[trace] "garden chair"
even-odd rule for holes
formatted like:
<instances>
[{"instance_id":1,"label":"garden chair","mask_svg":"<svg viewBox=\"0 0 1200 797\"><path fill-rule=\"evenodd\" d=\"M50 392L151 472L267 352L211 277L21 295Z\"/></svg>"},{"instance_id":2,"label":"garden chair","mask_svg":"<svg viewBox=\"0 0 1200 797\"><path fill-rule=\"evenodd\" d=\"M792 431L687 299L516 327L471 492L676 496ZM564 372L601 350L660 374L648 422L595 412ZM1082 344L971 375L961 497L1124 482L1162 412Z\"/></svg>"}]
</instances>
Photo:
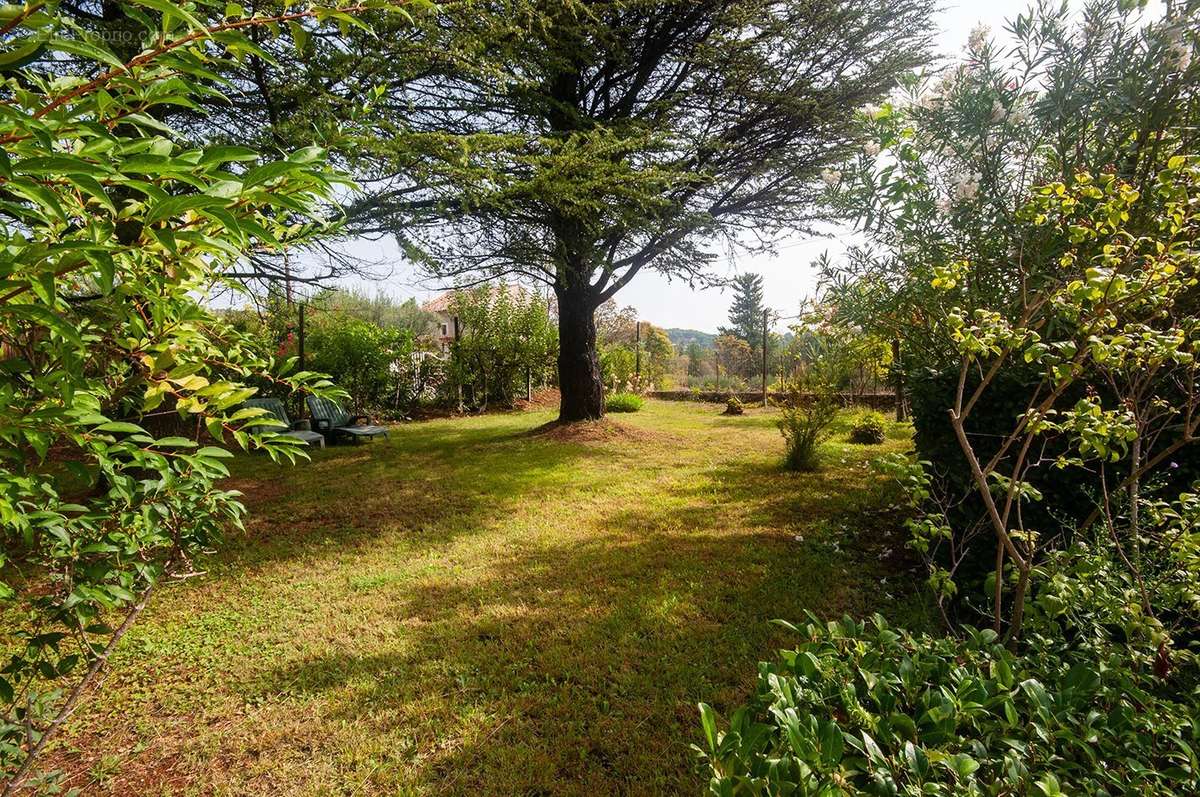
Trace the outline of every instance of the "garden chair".
<instances>
[{"instance_id":1,"label":"garden chair","mask_svg":"<svg viewBox=\"0 0 1200 797\"><path fill-rule=\"evenodd\" d=\"M292 422L288 416L285 406L282 400L275 398L258 398L246 400L245 406L251 408L259 408L266 412L266 417L270 417L285 424L288 431L278 431L279 434L297 439L309 445L314 444L323 449L326 441L323 435L310 429L307 421Z\"/></svg>"},{"instance_id":2,"label":"garden chair","mask_svg":"<svg viewBox=\"0 0 1200 797\"><path fill-rule=\"evenodd\" d=\"M309 410L317 431L327 435L348 437L355 442L380 436L387 437L388 433L386 427L370 424L367 416L352 416L339 404L331 399L315 396L308 396L306 400Z\"/></svg>"}]
</instances>

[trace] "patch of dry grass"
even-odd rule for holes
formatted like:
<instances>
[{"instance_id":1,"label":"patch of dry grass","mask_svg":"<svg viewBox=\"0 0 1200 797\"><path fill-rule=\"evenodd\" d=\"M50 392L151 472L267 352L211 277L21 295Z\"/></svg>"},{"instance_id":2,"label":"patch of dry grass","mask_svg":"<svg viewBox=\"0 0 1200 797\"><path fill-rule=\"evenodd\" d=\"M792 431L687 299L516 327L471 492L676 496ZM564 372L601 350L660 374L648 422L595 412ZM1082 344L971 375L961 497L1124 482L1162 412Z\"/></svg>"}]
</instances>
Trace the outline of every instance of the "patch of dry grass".
<instances>
[{"instance_id":1,"label":"patch of dry grass","mask_svg":"<svg viewBox=\"0 0 1200 797\"><path fill-rule=\"evenodd\" d=\"M279 468L259 458L240 458L233 483L247 494L252 513L247 527L212 560L208 576L162 593L121 649L108 688L76 718L52 758L88 794L422 795L427 794L565 795L697 793L703 785L687 746L699 737L695 703L704 699L722 710L747 696L758 662L787 640L771 619L879 611L909 620L919 602L897 586L912 577L894 573L895 521L880 482L865 466L870 456L908 446L903 430L878 449L830 443L825 472L801 475L780 470L782 442L769 411L753 410L738 418L720 417L718 406L650 401L643 411L593 433L529 432L550 420L549 411L430 421L398 428L387 442L328 450L296 468Z\"/></svg>"}]
</instances>

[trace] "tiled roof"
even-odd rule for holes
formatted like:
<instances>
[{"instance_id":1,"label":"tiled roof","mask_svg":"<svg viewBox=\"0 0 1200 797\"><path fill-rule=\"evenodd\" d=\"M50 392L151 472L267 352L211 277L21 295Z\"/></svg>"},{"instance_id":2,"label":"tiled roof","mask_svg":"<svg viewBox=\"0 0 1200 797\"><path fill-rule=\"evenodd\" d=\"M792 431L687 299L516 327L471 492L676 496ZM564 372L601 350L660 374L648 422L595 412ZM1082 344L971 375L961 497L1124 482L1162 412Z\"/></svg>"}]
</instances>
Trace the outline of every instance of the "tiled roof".
<instances>
[{"instance_id":1,"label":"tiled roof","mask_svg":"<svg viewBox=\"0 0 1200 797\"><path fill-rule=\"evenodd\" d=\"M453 296L453 291L445 291L440 295L426 302L422 305L422 309L428 312L437 313L443 313L448 312Z\"/></svg>"},{"instance_id":2,"label":"tiled roof","mask_svg":"<svg viewBox=\"0 0 1200 797\"><path fill-rule=\"evenodd\" d=\"M437 313L449 313L455 290L451 289L444 291L439 295L423 304L422 309L428 312ZM491 290L495 291L504 290L514 298L527 292L530 289L514 283L503 282L490 284Z\"/></svg>"}]
</instances>

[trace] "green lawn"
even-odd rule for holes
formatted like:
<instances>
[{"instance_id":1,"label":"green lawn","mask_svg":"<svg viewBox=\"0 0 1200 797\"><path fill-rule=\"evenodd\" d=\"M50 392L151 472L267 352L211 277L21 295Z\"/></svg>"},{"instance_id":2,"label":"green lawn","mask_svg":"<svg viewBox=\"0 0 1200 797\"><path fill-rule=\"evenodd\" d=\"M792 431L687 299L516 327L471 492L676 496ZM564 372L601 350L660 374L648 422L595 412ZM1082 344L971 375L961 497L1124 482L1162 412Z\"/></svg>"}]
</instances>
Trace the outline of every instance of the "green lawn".
<instances>
[{"instance_id":1,"label":"green lawn","mask_svg":"<svg viewBox=\"0 0 1200 797\"><path fill-rule=\"evenodd\" d=\"M76 717L51 758L84 793L325 795L430 794L695 794L704 785L688 746L700 737L695 703L704 699L723 711L749 694L758 662L788 640L771 619L879 611L911 624L924 620L912 573L897 570L896 513L866 462L883 451L907 448L908 430L894 427L884 447L845 444L844 428L827 447L828 469L812 476L781 472L782 441L770 412L723 418L713 405L649 401L645 409L576 439L528 433L552 416L537 412L433 421L399 427L385 443L330 449L295 467L277 467L259 457L237 459L233 484L246 493L251 512L247 527L207 564L208 574L160 593L121 649L106 691Z\"/></svg>"}]
</instances>

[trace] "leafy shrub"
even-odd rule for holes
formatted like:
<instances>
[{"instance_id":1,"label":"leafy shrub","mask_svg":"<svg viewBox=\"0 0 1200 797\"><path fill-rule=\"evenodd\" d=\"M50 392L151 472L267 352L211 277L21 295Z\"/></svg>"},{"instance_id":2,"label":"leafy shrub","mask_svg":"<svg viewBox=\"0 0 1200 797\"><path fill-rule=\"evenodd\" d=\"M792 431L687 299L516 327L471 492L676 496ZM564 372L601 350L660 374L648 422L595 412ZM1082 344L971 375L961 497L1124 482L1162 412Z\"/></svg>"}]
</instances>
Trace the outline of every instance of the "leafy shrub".
<instances>
[{"instance_id":1,"label":"leafy shrub","mask_svg":"<svg viewBox=\"0 0 1200 797\"><path fill-rule=\"evenodd\" d=\"M603 382L607 389L619 391L628 390L635 382L636 354L631 347L621 344L614 344L601 347L598 353L598 358Z\"/></svg>"},{"instance_id":2,"label":"leafy shrub","mask_svg":"<svg viewBox=\"0 0 1200 797\"><path fill-rule=\"evenodd\" d=\"M385 328L367 321L351 318L338 314L321 315L319 323L314 323L310 339L310 366L315 370L329 375L333 381L348 392L352 409L357 413L378 409L386 402L392 375L391 366L403 352L412 353L413 345L411 333Z\"/></svg>"},{"instance_id":3,"label":"leafy shrub","mask_svg":"<svg viewBox=\"0 0 1200 797\"><path fill-rule=\"evenodd\" d=\"M145 42L147 48L127 63L56 2L5 6L5 52L0 64L5 110L1 120L4 222L0 223L0 268L5 284L0 306L0 401L3 405L3 453L0 457L0 628L0 793L57 793L52 774L37 772L39 757L82 702L101 689L111 655L157 589L199 574L195 562L219 543L223 530L240 526L246 509L223 483L231 448L264 450L277 460L307 455L256 410L239 408L255 392L250 377L273 384L282 396L301 391L332 394L329 383L313 373L296 373L209 309L207 300L234 286L226 276L247 258L314 241L327 228L299 220L323 218L342 178L327 168L323 152L312 146L275 159L243 147L203 146L164 123L165 106L195 108L214 99L213 74L240 69L239 58L278 31L285 17L205 8L202 22L181 4L147 3L162 19L114 2L105 9L123 16L130 42ZM331 10L298 7L285 18L313 29ZM159 435L153 428L162 416L177 417L189 435ZM154 657L159 651L144 649L133 656Z\"/></svg>"},{"instance_id":4,"label":"leafy shrub","mask_svg":"<svg viewBox=\"0 0 1200 797\"><path fill-rule=\"evenodd\" d=\"M785 463L789 469L799 471L814 471L820 466L817 450L821 442L829 436L829 428L838 413L838 404L824 397L800 398L796 403L790 403L783 407L779 427L785 439L786 449Z\"/></svg>"},{"instance_id":5,"label":"leafy shrub","mask_svg":"<svg viewBox=\"0 0 1200 797\"><path fill-rule=\"evenodd\" d=\"M868 411L854 420L850 430L849 438L852 443L875 445L882 443L886 435L885 419L879 412Z\"/></svg>"},{"instance_id":6,"label":"leafy shrub","mask_svg":"<svg viewBox=\"0 0 1200 797\"><path fill-rule=\"evenodd\" d=\"M935 638L893 630L877 614L870 622L810 623L798 630L805 641L776 662L762 665L753 702L731 714L728 731L720 732L712 708L700 704L705 748L696 748L711 769L710 794L861 794L982 795L1134 794L1179 795L1200 793L1200 772L1195 751L1200 741L1194 698L1181 689L1167 691L1149 668L1133 666L1124 649L1112 645L1102 652L1033 634L1022 657L1006 650L993 630L971 631L966 639Z\"/></svg>"},{"instance_id":7,"label":"leafy shrub","mask_svg":"<svg viewBox=\"0 0 1200 797\"><path fill-rule=\"evenodd\" d=\"M1200 436L1200 395L1195 391L1200 328L1196 300L1200 263L1192 246L1199 228L1200 162L1189 150L1136 145L1195 123L1195 109L1176 92L1200 79L1196 42L1171 7L1153 15L1141 4L1097 0L1074 22L1067 7L1044 4L1008 28L1008 41L992 42L983 28L972 34L966 58L934 82L914 81L886 107L862 115L872 157L853 157L831 182L830 198L858 223L868 242L822 270L836 309L833 316L898 341L904 382L915 386L916 448L933 469L920 544L941 547L934 572L940 597L976 595L981 577L993 580L987 604L958 614L1019 636L1033 576L1044 555L1096 526L1106 527L1134 573L1143 569L1143 497L1176 495L1199 458L1180 454ZM1085 84L1143 86L1136 99L1116 109L1102 93L1080 89ZM1094 122L1108 131L1102 137L1084 134Z\"/></svg>"},{"instance_id":8,"label":"leafy shrub","mask_svg":"<svg viewBox=\"0 0 1200 797\"><path fill-rule=\"evenodd\" d=\"M642 397L633 393L623 392L612 394L606 398L606 410L609 412L638 412L642 407L644 402Z\"/></svg>"},{"instance_id":9,"label":"leafy shrub","mask_svg":"<svg viewBox=\"0 0 1200 797\"><path fill-rule=\"evenodd\" d=\"M557 354L558 340L556 327L551 321L547 304L538 292L500 284L455 291L449 310L461 320L461 337L452 344L453 353L447 388L466 388L472 404L483 410L491 400L512 407L518 393L524 393L536 381L541 381L551 367Z\"/></svg>"},{"instance_id":10,"label":"leafy shrub","mask_svg":"<svg viewBox=\"0 0 1200 797\"><path fill-rule=\"evenodd\" d=\"M779 393L782 410L779 426L786 443L786 466L791 470L810 471L819 468L818 445L828 437L841 406L839 391L853 362L853 349L845 331L829 324L824 308L816 307L806 315L802 323L792 327L795 334L805 338L804 357L796 363L794 376L782 383Z\"/></svg>"},{"instance_id":11,"label":"leafy shrub","mask_svg":"<svg viewBox=\"0 0 1200 797\"><path fill-rule=\"evenodd\" d=\"M743 415L745 411L744 406L737 396L730 396L727 400L725 409L723 414L728 415Z\"/></svg>"}]
</instances>

